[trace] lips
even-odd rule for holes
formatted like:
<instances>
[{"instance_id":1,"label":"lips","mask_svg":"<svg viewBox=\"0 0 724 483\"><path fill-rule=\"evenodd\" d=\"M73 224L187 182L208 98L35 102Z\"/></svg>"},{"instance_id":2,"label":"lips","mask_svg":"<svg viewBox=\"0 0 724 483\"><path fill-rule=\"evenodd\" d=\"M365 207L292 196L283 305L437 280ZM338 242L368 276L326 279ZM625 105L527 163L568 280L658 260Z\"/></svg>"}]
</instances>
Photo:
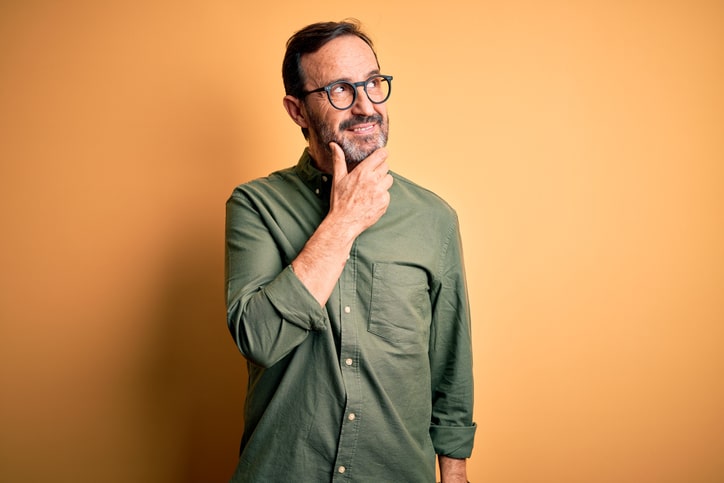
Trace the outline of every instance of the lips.
<instances>
[{"instance_id":1,"label":"lips","mask_svg":"<svg viewBox=\"0 0 724 483\"><path fill-rule=\"evenodd\" d=\"M374 115L370 116L356 116L345 121L340 124L340 130L348 130L360 134L368 134L374 131L376 126L381 124L383 120L381 115Z\"/></svg>"},{"instance_id":2,"label":"lips","mask_svg":"<svg viewBox=\"0 0 724 483\"><path fill-rule=\"evenodd\" d=\"M357 134L368 134L374 131L376 124L369 123L365 123L365 124L353 126L350 130L353 132Z\"/></svg>"}]
</instances>

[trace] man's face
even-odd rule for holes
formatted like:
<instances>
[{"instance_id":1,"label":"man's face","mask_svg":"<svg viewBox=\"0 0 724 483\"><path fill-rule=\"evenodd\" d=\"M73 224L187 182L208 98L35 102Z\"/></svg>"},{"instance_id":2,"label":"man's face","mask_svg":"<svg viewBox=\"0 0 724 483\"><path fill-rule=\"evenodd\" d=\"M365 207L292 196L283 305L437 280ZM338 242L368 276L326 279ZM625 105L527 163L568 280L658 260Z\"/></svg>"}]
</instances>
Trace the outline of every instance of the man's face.
<instances>
[{"instance_id":1,"label":"man's face","mask_svg":"<svg viewBox=\"0 0 724 483\"><path fill-rule=\"evenodd\" d=\"M357 97L352 107L346 110L335 109L330 103L325 92L312 93L305 98L304 103L310 130L309 142L312 155L318 158L322 155L328 158L332 155L328 144L334 140L342 149L350 170L377 149L386 145L388 134L388 118L385 104L375 104L370 101L361 86L357 91ZM306 77L305 90L312 90L339 80L354 82L363 81L379 71L376 59L370 47L361 39L351 34L330 41L318 51L303 57L301 63Z\"/></svg>"}]
</instances>

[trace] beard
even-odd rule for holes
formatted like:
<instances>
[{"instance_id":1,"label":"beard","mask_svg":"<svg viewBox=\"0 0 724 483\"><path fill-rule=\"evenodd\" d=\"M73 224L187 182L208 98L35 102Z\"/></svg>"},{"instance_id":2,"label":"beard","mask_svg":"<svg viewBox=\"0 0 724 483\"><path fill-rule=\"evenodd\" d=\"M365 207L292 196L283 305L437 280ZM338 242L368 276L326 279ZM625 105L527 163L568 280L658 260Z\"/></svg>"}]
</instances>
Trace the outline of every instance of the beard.
<instances>
[{"instance_id":1,"label":"beard","mask_svg":"<svg viewBox=\"0 0 724 483\"><path fill-rule=\"evenodd\" d=\"M337 128L325 121L310 109L309 113L310 131L314 131L325 151L331 159L332 153L329 143L334 142L339 145L343 152L349 171L379 148L386 146L388 137L389 121L379 114L368 116L354 116L340 123ZM344 131L349 128L361 123L376 123L379 127L379 132L350 140L344 136Z\"/></svg>"}]
</instances>

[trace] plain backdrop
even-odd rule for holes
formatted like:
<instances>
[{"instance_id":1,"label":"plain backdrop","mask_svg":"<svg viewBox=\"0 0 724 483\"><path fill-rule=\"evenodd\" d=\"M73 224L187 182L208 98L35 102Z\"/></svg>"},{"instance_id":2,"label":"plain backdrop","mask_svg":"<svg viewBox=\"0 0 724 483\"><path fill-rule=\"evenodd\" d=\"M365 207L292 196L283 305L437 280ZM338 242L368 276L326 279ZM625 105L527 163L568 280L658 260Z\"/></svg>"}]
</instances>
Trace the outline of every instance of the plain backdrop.
<instances>
[{"instance_id":1,"label":"plain backdrop","mask_svg":"<svg viewBox=\"0 0 724 483\"><path fill-rule=\"evenodd\" d=\"M390 162L392 169L440 194L456 208L461 219L473 319L477 437L468 475L474 483L714 483L724 481L724 93L724 4L720 1L541 1L351 2L270 0L263 2L209 0L129 2L115 1L0 1L0 482L227 482L236 462L246 381L245 365L226 329L224 298L224 203L235 185L296 163L305 141L282 107L281 61L287 37L313 21L358 17L376 42L383 72L395 76L389 107L391 117Z\"/></svg>"}]
</instances>

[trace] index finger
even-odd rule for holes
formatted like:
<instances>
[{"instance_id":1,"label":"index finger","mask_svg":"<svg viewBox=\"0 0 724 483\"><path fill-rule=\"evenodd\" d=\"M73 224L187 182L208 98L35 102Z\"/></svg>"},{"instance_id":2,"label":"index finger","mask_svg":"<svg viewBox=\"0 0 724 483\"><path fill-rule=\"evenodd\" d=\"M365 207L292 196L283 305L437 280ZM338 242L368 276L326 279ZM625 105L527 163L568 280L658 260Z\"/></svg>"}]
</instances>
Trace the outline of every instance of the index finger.
<instances>
[{"instance_id":1,"label":"index finger","mask_svg":"<svg viewBox=\"0 0 724 483\"><path fill-rule=\"evenodd\" d=\"M344 153L340 146L334 142L330 142L329 145L332 153L332 157L333 177L335 180L340 179L347 175L348 173L346 161Z\"/></svg>"}]
</instances>

